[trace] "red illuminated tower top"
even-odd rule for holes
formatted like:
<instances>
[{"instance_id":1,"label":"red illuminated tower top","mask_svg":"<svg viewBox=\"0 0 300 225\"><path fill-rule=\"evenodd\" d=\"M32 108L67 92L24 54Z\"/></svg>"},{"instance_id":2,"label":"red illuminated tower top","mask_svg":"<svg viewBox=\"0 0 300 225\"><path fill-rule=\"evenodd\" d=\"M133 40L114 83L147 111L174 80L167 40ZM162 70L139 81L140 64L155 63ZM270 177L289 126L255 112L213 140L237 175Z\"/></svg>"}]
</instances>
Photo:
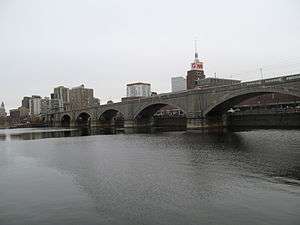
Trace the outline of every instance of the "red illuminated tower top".
<instances>
[{"instance_id":1,"label":"red illuminated tower top","mask_svg":"<svg viewBox=\"0 0 300 225\"><path fill-rule=\"evenodd\" d=\"M194 45L195 49L195 58L193 63L191 63L191 70L202 70L203 72L203 62L200 62L198 56L197 46L197 42L195 39L195 45L194 43L195 47Z\"/></svg>"}]
</instances>

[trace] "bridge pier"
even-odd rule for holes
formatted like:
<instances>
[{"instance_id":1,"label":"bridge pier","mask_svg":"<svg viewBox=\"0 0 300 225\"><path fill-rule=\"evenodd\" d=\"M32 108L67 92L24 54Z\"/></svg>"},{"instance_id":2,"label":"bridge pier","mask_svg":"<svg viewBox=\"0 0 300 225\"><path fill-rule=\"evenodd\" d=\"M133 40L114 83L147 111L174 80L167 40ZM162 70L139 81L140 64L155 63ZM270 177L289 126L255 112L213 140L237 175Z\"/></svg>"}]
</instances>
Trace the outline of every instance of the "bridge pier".
<instances>
[{"instance_id":1,"label":"bridge pier","mask_svg":"<svg viewBox=\"0 0 300 225\"><path fill-rule=\"evenodd\" d=\"M91 121L91 127L106 128L112 128L118 125L114 119L110 119L112 120L99 120Z\"/></svg>"},{"instance_id":2,"label":"bridge pier","mask_svg":"<svg viewBox=\"0 0 300 225\"><path fill-rule=\"evenodd\" d=\"M100 120L91 120L90 126L93 127L101 127L102 125L102 124Z\"/></svg>"},{"instance_id":3,"label":"bridge pier","mask_svg":"<svg viewBox=\"0 0 300 225\"><path fill-rule=\"evenodd\" d=\"M134 128L135 126L135 121L133 120L125 120L124 123L124 128Z\"/></svg>"},{"instance_id":4,"label":"bridge pier","mask_svg":"<svg viewBox=\"0 0 300 225\"><path fill-rule=\"evenodd\" d=\"M147 119L137 120L125 120L124 123L124 128L138 128L149 127L154 126L154 119L152 118L148 119L147 117Z\"/></svg>"},{"instance_id":5,"label":"bridge pier","mask_svg":"<svg viewBox=\"0 0 300 225\"><path fill-rule=\"evenodd\" d=\"M72 120L70 122L70 128L73 128L77 126L76 123L76 121Z\"/></svg>"},{"instance_id":6,"label":"bridge pier","mask_svg":"<svg viewBox=\"0 0 300 225\"><path fill-rule=\"evenodd\" d=\"M54 127L61 127L61 122L59 121L52 121L51 126Z\"/></svg>"},{"instance_id":7,"label":"bridge pier","mask_svg":"<svg viewBox=\"0 0 300 225\"><path fill-rule=\"evenodd\" d=\"M72 128L77 127L76 121L72 120L70 121L69 122L64 124L62 121L48 121L48 126L51 127L59 127Z\"/></svg>"},{"instance_id":8,"label":"bridge pier","mask_svg":"<svg viewBox=\"0 0 300 225\"><path fill-rule=\"evenodd\" d=\"M62 121L55 121L53 125L51 126L54 127L62 127L69 128L73 128L77 126L76 123L76 121L72 120L70 121L68 122L70 123L63 124Z\"/></svg>"},{"instance_id":9,"label":"bridge pier","mask_svg":"<svg viewBox=\"0 0 300 225\"><path fill-rule=\"evenodd\" d=\"M199 130L213 128L223 128L227 126L227 117L225 113L224 115L212 117L199 117L187 118L187 130L191 130L189 131L195 130Z\"/></svg>"}]
</instances>

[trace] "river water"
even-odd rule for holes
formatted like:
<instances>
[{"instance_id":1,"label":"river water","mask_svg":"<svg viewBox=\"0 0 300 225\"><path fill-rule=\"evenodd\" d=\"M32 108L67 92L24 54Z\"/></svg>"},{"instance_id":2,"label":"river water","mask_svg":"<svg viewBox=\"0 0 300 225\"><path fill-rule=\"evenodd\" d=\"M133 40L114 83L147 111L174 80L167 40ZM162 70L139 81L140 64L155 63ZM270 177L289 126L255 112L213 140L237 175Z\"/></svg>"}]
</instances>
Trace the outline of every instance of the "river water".
<instances>
[{"instance_id":1,"label":"river water","mask_svg":"<svg viewBox=\"0 0 300 225\"><path fill-rule=\"evenodd\" d=\"M0 225L7 225L59 225L126 224L131 225L156 224L226 224L230 225L275 224L281 225L300 224L300 130L257 130L237 132L195 133L177 132L136 134L87 135L91 133L66 130L36 129L17 129L15 130L0 130Z\"/></svg>"}]
</instances>

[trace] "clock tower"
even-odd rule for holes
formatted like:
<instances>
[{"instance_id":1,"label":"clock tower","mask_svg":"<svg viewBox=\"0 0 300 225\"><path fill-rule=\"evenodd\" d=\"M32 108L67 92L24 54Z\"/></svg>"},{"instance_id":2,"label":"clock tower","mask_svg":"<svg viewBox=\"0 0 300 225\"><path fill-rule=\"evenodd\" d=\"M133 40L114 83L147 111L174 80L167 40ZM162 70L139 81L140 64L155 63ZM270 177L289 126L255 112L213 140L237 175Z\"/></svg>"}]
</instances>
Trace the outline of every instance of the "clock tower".
<instances>
[{"instance_id":1,"label":"clock tower","mask_svg":"<svg viewBox=\"0 0 300 225\"><path fill-rule=\"evenodd\" d=\"M194 61L195 62L191 63L191 68L188 72L187 70L187 89L194 89L197 85L197 80L206 78L205 77L203 67L203 62L200 62L199 57L198 59L197 44L195 40L195 56Z\"/></svg>"}]
</instances>

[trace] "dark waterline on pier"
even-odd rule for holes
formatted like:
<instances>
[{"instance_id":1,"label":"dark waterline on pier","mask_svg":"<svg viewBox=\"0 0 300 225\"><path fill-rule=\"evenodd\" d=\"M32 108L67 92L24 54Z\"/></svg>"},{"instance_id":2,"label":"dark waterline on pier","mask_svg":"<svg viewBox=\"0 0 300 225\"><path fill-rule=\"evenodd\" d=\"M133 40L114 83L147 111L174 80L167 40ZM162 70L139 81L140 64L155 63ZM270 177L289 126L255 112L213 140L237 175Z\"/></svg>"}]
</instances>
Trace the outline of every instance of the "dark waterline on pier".
<instances>
[{"instance_id":1,"label":"dark waterline on pier","mask_svg":"<svg viewBox=\"0 0 300 225\"><path fill-rule=\"evenodd\" d=\"M10 225L23 224L131 224L294 224L298 224L300 216L300 130L258 130L234 132L190 133L184 132L124 134L122 130L110 130L30 129L17 129L15 130L0 130L0 224ZM114 135L109 133L119 133Z\"/></svg>"}]
</instances>

